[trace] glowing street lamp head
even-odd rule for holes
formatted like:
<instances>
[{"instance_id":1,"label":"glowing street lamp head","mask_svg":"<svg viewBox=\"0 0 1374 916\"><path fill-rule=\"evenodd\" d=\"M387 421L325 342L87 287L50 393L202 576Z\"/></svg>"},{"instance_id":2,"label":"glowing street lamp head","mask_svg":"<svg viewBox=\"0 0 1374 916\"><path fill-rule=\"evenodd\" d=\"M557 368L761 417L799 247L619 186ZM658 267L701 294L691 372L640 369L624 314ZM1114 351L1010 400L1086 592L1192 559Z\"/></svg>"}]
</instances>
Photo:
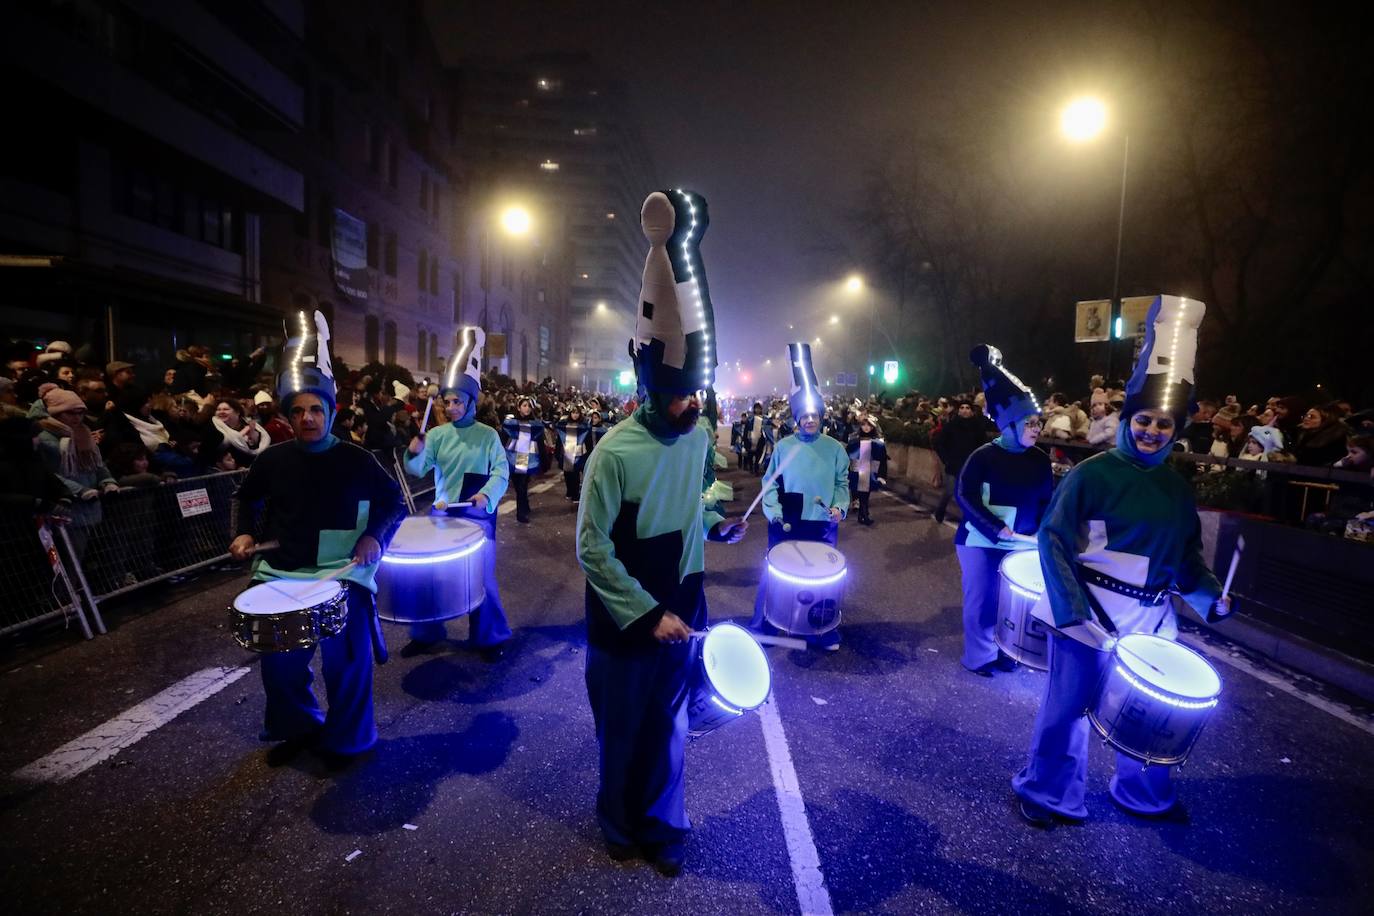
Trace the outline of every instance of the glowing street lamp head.
<instances>
[{"instance_id":1,"label":"glowing street lamp head","mask_svg":"<svg viewBox=\"0 0 1374 916\"><path fill-rule=\"evenodd\" d=\"M503 231L512 236L522 236L528 234L532 227L532 216L528 210L520 206L511 206L501 211L500 222Z\"/></svg>"},{"instance_id":2,"label":"glowing street lamp head","mask_svg":"<svg viewBox=\"0 0 1374 916\"><path fill-rule=\"evenodd\" d=\"M833 325L837 325L839 323L839 319L837 315L831 315L829 319L829 324Z\"/></svg>"},{"instance_id":3,"label":"glowing street lamp head","mask_svg":"<svg viewBox=\"0 0 1374 916\"><path fill-rule=\"evenodd\" d=\"M864 289L865 283L863 277L856 273L850 275L845 282L845 291L851 294L856 294L860 292Z\"/></svg>"},{"instance_id":4,"label":"glowing street lamp head","mask_svg":"<svg viewBox=\"0 0 1374 916\"><path fill-rule=\"evenodd\" d=\"M1107 119L1107 109L1102 101L1093 97L1082 97L1072 101L1062 110L1060 123L1062 131L1069 139L1079 142L1091 140L1098 136L1105 128Z\"/></svg>"}]
</instances>

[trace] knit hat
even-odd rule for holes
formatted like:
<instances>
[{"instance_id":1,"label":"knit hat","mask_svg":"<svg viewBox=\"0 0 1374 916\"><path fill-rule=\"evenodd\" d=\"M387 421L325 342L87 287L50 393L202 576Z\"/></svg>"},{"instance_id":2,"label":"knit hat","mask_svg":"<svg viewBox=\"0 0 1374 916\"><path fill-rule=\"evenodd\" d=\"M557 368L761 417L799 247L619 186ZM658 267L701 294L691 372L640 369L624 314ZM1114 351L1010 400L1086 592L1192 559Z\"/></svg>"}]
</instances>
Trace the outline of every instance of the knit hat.
<instances>
[{"instance_id":1,"label":"knit hat","mask_svg":"<svg viewBox=\"0 0 1374 916\"><path fill-rule=\"evenodd\" d=\"M1262 448L1265 455L1270 455L1284 448L1284 438L1282 433L1278 428L1271 426L1255 426L1250 430L1249 437L1258 443Z\"/></svg>"},{"instance_id":2,"label":"knit hat","mask_svg":"<svg viewBox=\"0 0 1374 916\"><path fill-rule=\"evenodd\" d=\"M273 399L270 393L264 390L260 390L253 396L253 403L256 405L260 405L272 403Z\"/></svg>"},{"instance_id":3,"label":"knit hat","mask_svg":"<svg viewBox=\"0 0 1374 916\"><path fill-rule=\"evenodd\" d=\"M450 359L440 390L441 394L450 390L462 392L475 401L481 393L481 375L480 364L484 353L485 333L481 327L465 326L458 331L457 345Z\"/></svg>"},{"instance_id":4,"label":"knit hat","mask_svg":"<svg viewBox=\"0 0 1374 916\"><path fill-rule=\"evenodd\" d=\"M45 407L50 415L70 410L86 410L86 404L73 392L60 387L53 387L41 396Z\"/></svg>"},{"instance_id":5,"label":"knit hat","mask_svg":"<svg viewBox=\"0 0 1374 916\"><path fill-rule=\"evenodd\" d=\"M970 360L979 370L986 412L999 429L1006 429L1022 418L1041 413L1040 405L1030 389L1002 365L1002 355L999 349L989 344L982 344L970 351Z\"/></svg>"},{"instance_id":6,"label":"knit hat","mask_svg":"<svg viewBox=\"0 0 1374 916\"><path fill-rule=\"evenodd\" d=\"M1161 410L1173 416L1176 429L1182 429L1190 413L1195 411L1193 400L1198 329L1205 313L1205 304L1195 299L1161 295L1155 298L1147 314L1145 340L1134 372L1127 384L1123 418L1126 422L1139 411L1152 408Z\"/></svg>"},{"instance_id":7,"label":"knit hat","mask_svg":"<svg viewBox=\"0 0 1374 916\"><path fill-rule=\"evenodd\" d=\"M810 345L804 342L797 342L788 344L788 349L793 381L788 398L794 420L799 423L804 415L811 414L821 415L823 408L823 402L812 363Z\"/></svg>"},{"instance_id":8,"label":"knit hat","mask_svg":"<svg viewBox=\"0 0 1374 916\"><path fill-rule=\"evenodd\" d=\"M639 383L645 390L669 394L685 394L712 387L716 365L713 312L699 246L710 220L705 199L693 193L679 189L650 193L641 208L641 226L651 246L645 261L634 340L628 345Z\"/></svg>"},{"instance_id":9,"label":"knit hat","mask_svg":"<svg viewBox=\"0 0 1374 916\"><path fill-rule=\"evenodd\" d=\"M305 311L298 312L295 335L288 326L282 370L277 378L277 396L285 410L294 394L308 392L317 395L328 407L331 414L337 410L336 389L328 345L330 331L324 315L317 309L311 322Z\"/></svg>"},{"instance_id":10,"label":"knit hat","mask_svg":"<svg viewBox=\"0 0 1374 916\"><path fill-rule=\"evenodd\" d=\"M67 341L57 340L50 343L43 352L36 357L36 363L40 366L48 362L70 358L72 351L71 345Z\"/></svg>"}]
</instances>

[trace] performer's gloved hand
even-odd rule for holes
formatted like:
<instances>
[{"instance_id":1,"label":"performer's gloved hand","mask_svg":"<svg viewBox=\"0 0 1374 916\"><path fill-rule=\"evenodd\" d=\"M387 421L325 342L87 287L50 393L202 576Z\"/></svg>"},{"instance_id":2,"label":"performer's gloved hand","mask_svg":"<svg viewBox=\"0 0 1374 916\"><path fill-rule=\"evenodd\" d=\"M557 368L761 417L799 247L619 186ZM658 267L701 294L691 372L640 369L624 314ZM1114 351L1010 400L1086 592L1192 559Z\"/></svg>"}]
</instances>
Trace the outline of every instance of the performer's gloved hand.
<instances>
[{"instance_id":1,"label":"performer's gloved hand","mask_svg":"<svg viewBox=\"0 0 1374 916\"><path fill-rule=\"evenodd\" d=\"M412 455L418 455L423 451L424 445L424 438L423 434L416 434L411 440L408 446L408 452Z\"/></svg>"},{"instance_id":2,"label":"performer's gloved hand","mask_svg":"<svg viewBox=\"0 0 1374 916\"><path fill-rule=\"evenodd\" d=\"M742 518L737 517L723 520L714 527L713 532L715 539L731 544L739 542L746 534L748 527L747 521Z\"/></svg>"},{"instance_id":3,"label":"performer's gloved hand","mask_svg":"<svg viewBox=\"0 0 1374 916\"><path fill-rule=\"evenodd\" d=\"M1231 600L1230 596L1224 596L1217 599L1213 608L1213 617L1217 619L1223 618L1229 615L1232 611Z\"/></svg>"},{"instance_id":4,"label":"performer's gloved hand","mask_svg":"<svg viewBox=\"0 0 1374 916\"><path fill-rule=\"evenodd\" d=\"M488 497L484 494L479 493L471 498L472 507L478 509L485 510L488 505Z\"/></svg>"},{"instance_id":5,"label":"performer's gloved hand","mask_svg":"<svg viewBox=\"0 0 1374 916\"><path fill-rule=\"evenodd\" d=\"M360 565L370 565L377 562L380 558L382 553L380 544L376 539L368 535L364 535L357 540L352 559Z\"/></svg>"},{"instance_id":6,"label":"performer's gloved hand","mask_svg":"<svg viewBox=\"0 0 1374 916\"><path fill-rule=\"evenodd\" d=\"M231 543L229 547L229 553L234 559L242 561L248 559L252 554L256 545L254 537L249 534L243 534L236 537Z\"/></svg>"},{"instance_id":7,"label":"performer's gloved hand","mask_svg":"<svg viewBox=\"0 0 1374 916\"><path fill-rule=\"evenodd\" d=\"M841 507L828 507L828 513L832 522L838 522L842 520L843 514Z\"/></svg>"},{"instance_id":8,"label":"performer's gloved hand","mask_svg":"<svg viewBox=\"0 0 1374 916\"><path fill-rule=\"evenodd\" d=\"M691 637L691 630L681 618L666 609L653 631L654 638L661 643L670 644L679 644L688 641Z\"/></svg>"}]
</instances>

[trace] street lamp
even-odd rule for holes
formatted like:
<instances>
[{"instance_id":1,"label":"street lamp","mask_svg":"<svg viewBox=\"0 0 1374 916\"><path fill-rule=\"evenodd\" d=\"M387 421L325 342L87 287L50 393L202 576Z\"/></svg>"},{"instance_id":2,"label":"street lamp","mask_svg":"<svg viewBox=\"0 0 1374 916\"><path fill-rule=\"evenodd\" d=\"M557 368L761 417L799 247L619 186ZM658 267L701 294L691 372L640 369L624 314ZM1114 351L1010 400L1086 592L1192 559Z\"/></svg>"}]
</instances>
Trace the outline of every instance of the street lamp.
<instances>
[{"instance_id":1,"label":"street lamp","mask_svg":"<svg viewBox=\"0 0 1374 916\"><path fill-rule=\"evenodd\" d=\"M1060 123L1062 132L1072 142L1091 142L1105 132L1108 123L1107 108L1103 102L1093 97L1080 97L1069 102L1061 113ZM1108 355L1107 372L1109 385L1114 377L1115 332L1120 311L1119 283L1129 156L1129 134L1122 130L1122 163L1117 234L1111 302L1112 313L1111 334L1108 339Z\"/></svg>"},{"instance_id":2,"label":"street lamp","mask_svg":"<svg viewBox=\"0 0 1374 916\"><path fill-rule=\"evenodd\" d=\"M520 237L528 234L532 227L533 221L531 214L526 208L518 205L507 206L501 213L500 218L501 227L508 235Z\"/></svg>"},{"instance_id":3,"label":"street lamp","mask_svg":"<svg viewBox=\"0 0 1374 916\"><path fill-rule=\"evenodd\" d=\"M865 289L866 285L863 276L857 273L852 273L846 280L844 286L846 292L851 296L857 299ZM866 360L871 365L873 358L874 308L870 301L868 310L870 319ZM872 373L870 373L866 385L866 397L871 397Z\"/></svg>"},{"instance_id":4,"label":"street lamp","mask_svg":"<svg viewBox=\"0 0 1374 916\"><path fill-rule=\"evenodd\" d=\"M836 315L831 315L829 319L829 324L833 325L837 325L839 322L839 317Z\"/></svg>"}]
</instances>

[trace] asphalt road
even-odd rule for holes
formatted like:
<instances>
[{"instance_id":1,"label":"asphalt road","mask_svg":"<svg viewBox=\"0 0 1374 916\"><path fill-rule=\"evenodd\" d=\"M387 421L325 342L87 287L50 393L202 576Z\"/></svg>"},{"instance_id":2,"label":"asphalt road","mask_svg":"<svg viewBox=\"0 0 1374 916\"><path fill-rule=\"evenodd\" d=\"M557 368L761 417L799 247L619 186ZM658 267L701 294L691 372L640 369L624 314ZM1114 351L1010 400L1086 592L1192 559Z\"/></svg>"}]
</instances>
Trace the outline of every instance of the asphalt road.
<instances>
[{"instance_id":1,"label":"asphalt road","mask_svg":"<svg viewBox=\"0 0 1374 916\"><path fill-rule=\"evenodd\" d=\"M399 658L403 633L391 629L393 657L377 677L378 747L346 770L331 773L309 752L273 768L257 738L263 701L254 656L236 647L225 630L225 609L246 579L228 571L144 594L106 613L112 633L85 643L72 633L46 633L0 645L0 869L0 899L12 913L798 913L794 860L809 852L788 839L758 713L692 742L687 753L688 809L695 825L684 875L665 879L643 863L615 864L606 857L593 816L596 752L584 686L583 584L573 554L574 507L562 498L561 481L535 496L532 524L500 520L498 571L517 641L507 659L489 665L457 640L435 655ZM871 530L846 521L839 541L852 569L839 653L769 650L774 680L773 711L782 725L824 885L834 912L1096 913L1367 912L1374 885L1374 720L1361 708L1339 718L1320 707L1328 690L1275 671L1282 689L1233 666L1247 661L1224 643L1209 648L1225 684L1222 703L1178 779L1186 814L1163 823L1133 819L1114 809L1106 792L1111 754L1093 741L1087 823L1042 832L1023 826L1012 810L1009 777L1022 763L1045 676L1024 669L984 681L960 668L959 585L949 529L893 497L874 498ZM34 782L15 773L204 669L252 669L109 758L63 783ZM748 616L767 540L759 524L740 545L707 545L708 595L714 619ZM731 472L741 509L757 491L756 479Z\"/></svg>"}]
</instances>

